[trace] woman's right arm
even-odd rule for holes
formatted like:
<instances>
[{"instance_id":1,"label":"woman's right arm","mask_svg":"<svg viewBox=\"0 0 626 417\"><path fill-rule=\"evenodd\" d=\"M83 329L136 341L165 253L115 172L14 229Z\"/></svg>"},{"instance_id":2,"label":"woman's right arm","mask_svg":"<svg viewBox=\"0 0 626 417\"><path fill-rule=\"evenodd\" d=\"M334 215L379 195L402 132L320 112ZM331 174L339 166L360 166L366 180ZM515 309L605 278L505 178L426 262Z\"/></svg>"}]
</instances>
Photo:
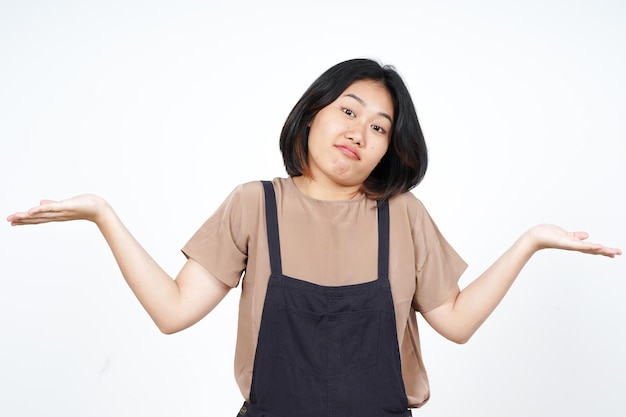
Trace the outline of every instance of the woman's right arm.
<instances>
[{"instance_id":1,"label":"woman's right arm","mask_svg":"<svg viewBox=\"0 0 626 417\"><path fill-rule=\"evenodd\" d=\"M96 224L107 242L126 281L142 305L161 331L168 334L185 329L198 321L212 310L225 296L230 288L212 275L202 266L192 259L188 260L174 280L160 267L135 239L118 217L110 205L100 197L92 195L81 195L69 199L60 201L42 200L39 206L33 208L26 212L19 212L8 216L7 220L13 225L37 224L56 221L87 220Z\"/></svg>"}]
</instances>

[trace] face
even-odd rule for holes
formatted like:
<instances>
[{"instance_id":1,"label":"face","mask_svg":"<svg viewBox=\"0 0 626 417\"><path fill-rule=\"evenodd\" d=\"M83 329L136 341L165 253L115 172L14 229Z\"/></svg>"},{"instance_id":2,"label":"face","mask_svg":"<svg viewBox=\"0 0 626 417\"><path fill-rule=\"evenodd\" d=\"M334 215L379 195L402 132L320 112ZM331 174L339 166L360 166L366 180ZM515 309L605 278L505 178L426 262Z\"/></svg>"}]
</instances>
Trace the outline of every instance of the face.
<instances>
[{"instance_id":1,"label":"face","mask_svg":"<svg viewBox=\"0 0 626 417\"><path fill-rule=\"evenodd\" d=\"M381 83L370 80L361 80L353 83L333 102L318 112L310 125L308 144L308 163L312 180L332 187L360 187L385 154L388 149L393 121L394 108L391 96L386 88Z\"/></svg>"}]
</instances>

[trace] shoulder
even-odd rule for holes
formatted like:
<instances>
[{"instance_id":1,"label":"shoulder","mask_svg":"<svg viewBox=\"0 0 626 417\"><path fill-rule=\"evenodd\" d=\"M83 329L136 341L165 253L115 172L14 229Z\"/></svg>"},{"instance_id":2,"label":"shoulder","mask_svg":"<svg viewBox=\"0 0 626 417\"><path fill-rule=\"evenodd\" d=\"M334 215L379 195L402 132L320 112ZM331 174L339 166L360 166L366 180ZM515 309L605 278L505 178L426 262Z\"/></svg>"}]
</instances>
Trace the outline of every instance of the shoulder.
<instances>
[{"instance_id":1,"label":"shoulder","mask_svg":"<svg viewBox=\"0 0 626 417\"><path fill-rule=\"evenodd\" d=\"M438 227L425 206L415 195L410 192L406 192L395 196L389 200L391 218L396 218L395 222L400 221L400 227L409 227L415 239L421 239L430 240L432 239L439 240L440 233Z\"/></svg>"},{"instance_id":2,"label":"shoulder","mask_svg":"<svg viewBox=\"0 0 626 417\"><path fill-rule=\"evenodd\" d=\"M240 184L234 189L233 193L239 194L240 198L249 199L256 199L263 195L263 188L262 181L250 181L245 183Z\"/></svg>"},{"instance_id":3,"label":"shoulder","mask_svg":"<svg viewBox=\"0 0 626 417\"><path fill-rule=\"evenodd\" d=\"M263 192L263 184L264 180L255 180L253 181L249 181L238 185L235 189L243 192L257 194ZM290 178L276 177L275 178L266 180L264 181L272 183L275 188L284 187L288 182Z\"/></svg>"},{"instance_id":4,"label":"shoulder","mask_svg":"<svg viewBox=\"0 0 626 417\"><path fill-rule=\"evenodd\" d=\"M235 201L248 207L258 206L264 199L264 188L262 180L257 180L255 181L251 181L239 184L232 191L229 199ZM279 194L285 189L288 178L277 178L279 177L267 181L272 184L276 193Z\"/></svg>"},{"instance_id":5,"label":"shoulder","mask_svg":"<svg viewBox=\"0 0 626 417\"><path fill-rule=\"evenodd\" d=\"M396 195L389 200L390 211L397 214L405 213L411 219L413 223L419 219L426 217L429 217L426 209L423 203L411 192L405 192Z\"/></svg>"}]
</instances>

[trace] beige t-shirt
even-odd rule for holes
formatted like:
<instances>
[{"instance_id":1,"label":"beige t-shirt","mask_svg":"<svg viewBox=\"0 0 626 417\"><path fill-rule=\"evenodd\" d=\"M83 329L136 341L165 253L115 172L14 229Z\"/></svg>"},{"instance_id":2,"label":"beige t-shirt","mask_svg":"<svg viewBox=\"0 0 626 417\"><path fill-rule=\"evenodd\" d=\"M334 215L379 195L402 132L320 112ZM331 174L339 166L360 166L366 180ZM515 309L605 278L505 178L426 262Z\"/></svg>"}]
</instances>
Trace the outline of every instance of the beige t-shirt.
<instances>
[{"instance_id":1,"label":"beige t-shirt","mask_svg":"<svg viewBox=\"0 0 626 417\"><path fill-rule=\"evenodd\" d=\"M314 199L301 192L290 178L275 178L273 182L276 195L283 274L320 285L337 286L367 282L377 279L377 201L364 197L343 201L323 201ZM420 201L411 193L404 193L389 199L390 228L389 278L393 296L404 383L410 407L420 407L429 397L428 379L422 360L415 311L430 311L442 303L456 290L458 280L467 266L443 237ZM234 289L241 282L241 293L235 361L235 377L244 398L249 399L255 351L270 269L265 217L264 193L261 182L251 182L238 186L181 250L185 255L197 261L218 279Z\"/></svg>"}]
</instances>

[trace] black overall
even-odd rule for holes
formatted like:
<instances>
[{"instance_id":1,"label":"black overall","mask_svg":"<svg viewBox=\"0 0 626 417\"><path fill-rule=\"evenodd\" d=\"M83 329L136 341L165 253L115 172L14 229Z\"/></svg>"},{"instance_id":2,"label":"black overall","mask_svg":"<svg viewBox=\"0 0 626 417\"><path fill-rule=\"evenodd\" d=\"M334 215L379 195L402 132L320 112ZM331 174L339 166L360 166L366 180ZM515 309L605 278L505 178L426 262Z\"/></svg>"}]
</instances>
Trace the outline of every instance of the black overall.
<instances>
[{"instance_id":1,"label":"black overall","mask_svg":"<svg viewBox=\"0 0 626 417\"><path fill-rule=\"evenodd\" d=\"M394 308L388 276L389 248L389 210L387 200L378 203L378 280L360 284L341 286L323 286L282 275L282 270L275 193L271 182L264 182L266 217L271 270L262 316L254 364L250 398L240 410L239 416L256 417L362 417L411 416L402 377Z\"/></svg>"}]
</instances>

